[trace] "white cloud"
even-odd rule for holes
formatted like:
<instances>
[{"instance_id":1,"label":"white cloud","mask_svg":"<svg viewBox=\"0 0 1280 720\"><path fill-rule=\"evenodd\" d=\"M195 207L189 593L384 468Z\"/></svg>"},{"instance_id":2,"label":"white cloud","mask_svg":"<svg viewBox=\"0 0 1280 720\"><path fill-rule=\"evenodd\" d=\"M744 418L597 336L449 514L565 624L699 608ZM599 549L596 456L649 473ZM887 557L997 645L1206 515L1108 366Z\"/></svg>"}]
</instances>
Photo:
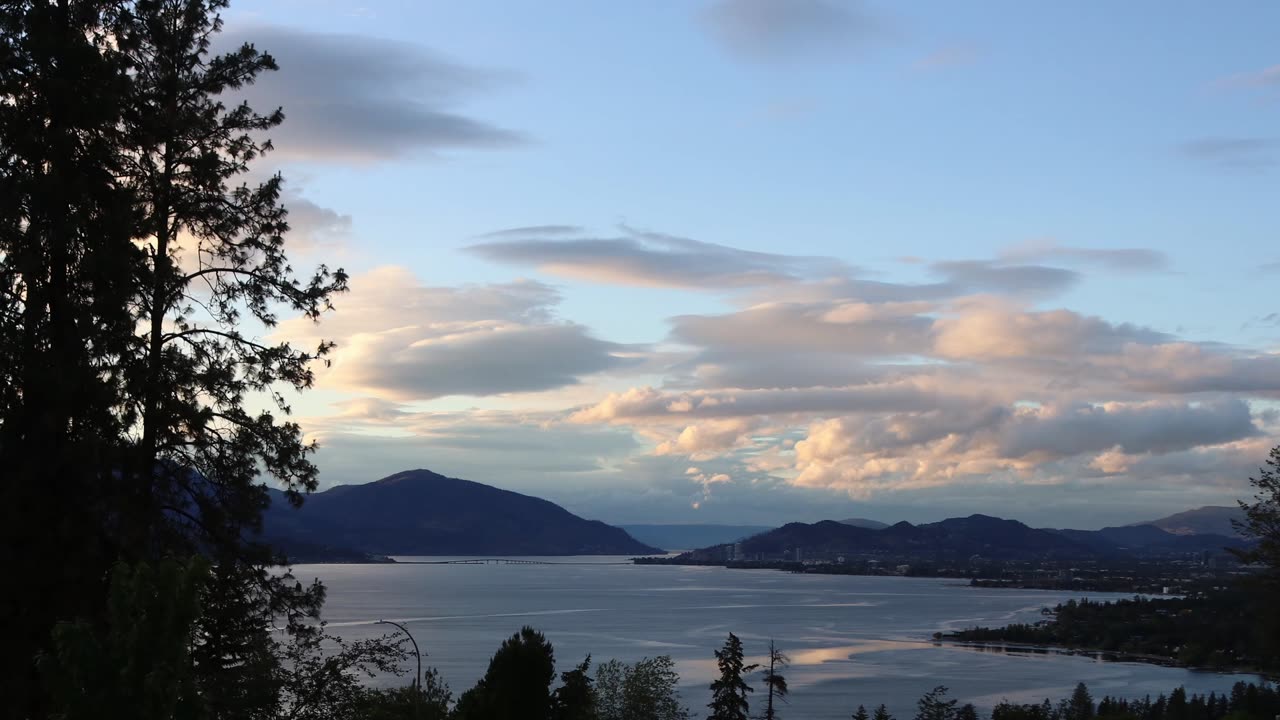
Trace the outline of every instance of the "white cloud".
<instances>
[{"instance_id":1,"label":"white cloud","mask_svg":"<svg viewBox=\"0 0 1280 720\"><path fill-rule=\"evenodd\" d=\"M624 347L594 338L583 326L554 319L553 308L559 296L548 286L529 281L455 288L423 286L404 268L383 267L352 278L350 294L340 299L342 310L318 325L299 319L282 324L277 335L295 341L315 343L321 336L338 343L329 367L319 373L319 386L402 401L428 399L451 395L481 396L546 390L576 384L582 376L629 365Z\"/></svg>"}]
</instances>

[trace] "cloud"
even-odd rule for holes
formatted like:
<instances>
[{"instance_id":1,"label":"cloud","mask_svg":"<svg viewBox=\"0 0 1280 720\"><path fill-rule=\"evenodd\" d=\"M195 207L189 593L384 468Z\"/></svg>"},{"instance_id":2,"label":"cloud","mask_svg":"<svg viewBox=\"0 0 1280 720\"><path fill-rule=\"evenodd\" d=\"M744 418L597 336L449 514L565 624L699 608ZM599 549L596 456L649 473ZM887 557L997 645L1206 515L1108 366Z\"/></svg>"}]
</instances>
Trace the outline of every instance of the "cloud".
<instances>
[{"instance_id":1,"label":"cloud","mask_svg":"<svg viewBox=\"0 0 1280 720\"><path fill-rule=\"evenodd\" d=\"M795 447L795 484L841 490L864 499L877 493L911 491L962 483L1017 482L1023 485L1062 484L1096 474L1127 474L1138 461L1170 453L1205 452L1212 448L1226 448L1262 435L1246 404L1233 398L1206 403L1154 402L1054 405L1014 408L992 408L980 413L928 412L890 418L840 417L815 422Z\"/></svg>"},{"instance_id":2,"label":"cloud","mask_svg":"<svg viewBox=\"0 0 1280 720\"><path fill-rule=\"evenodd\" d=\"M1014 262L1063 262L1120 271L1154 271L1167 269L1169 259L1163 252L1147 248L1087 248L1066 246L1051 242L1033 242L1011 248L1002 254L1002 259Z\"/></svg>"},{"instance_id":3,"label":"cloud","mask_svg":"<svg viewBox=\"0 0 1280 720\"><path fill-rule=\"evenodd\" d=\"M1241 73L1221 79L1216 83L1218 87L1230 89L1256 89L1275 92L1280 91L1280 65L1275 65L1256 71Z\"/></svg>"},{"instance_id":4,"label":"cloud","mask_svg":"<svg viewBox=\"0 0 1280 720\"><path fill-rule=\"evenodd\" d=\"M734 56L753 61L781 61L802 59L840 57L861 48L882 31L882 23L868 14L858 1L850 0L718 0L706 9L701 18L715 40Z\"/></svg>"},{"instance_id":5,"label":"cloud","mask_svg":"<svg viewBox=\"0 0 1280 720\"><path fill-rule=\"evenodd\" d=\"M1014 359L1051 360L1102 354L1120 354L1129 343L1159 343L1171 339L1168 335L1132 325L1114 325L1096 317L1088 317L1065 309L1039 312L1025 312L1003 301L983 298L960 302L953 313L939 319L936 324L936 351L939 356L959 360L991 360Z\"/></svg>"},{"instance_id":6,"label":"cloud","mask_svg":"<svg viewBox=\"0 0 1280 720\"><path fill-rule=\"evenodd\" d=\"M975 47L971 45L950 45L939 49L918 60L912 65L913 69L920 71L931 71L973 64L979 59L982 53Z\"/></svg>"},{"instance_id":7,"label":"cloud","mask_svg":"<svg viewBox=\"0 0 1280 720\"><path fill-rule=\"evenodd\" d=\"M930 267L933 272L942 276L952 285L972 291L1032 296L1050 296L1066 290L1078 283L1082 276L1078 272L1062 268L1034 265L1012 265L991 261L945 261L934 263Z\"/></svg>"},{"instance_id":8,"label":"cloud","mask_svg":"<svg viewBox=\"0 0 1280 720\"><path fill-rule=\"evenodd\" d=\"M675 438L659 443L655 449L656 455L684 455L695 461L713 458L732 448L746 444L748 434L758 427L758 423L750 419L732 418L731 419L713 420L685 426Z\"/></svg>"},{"instance_id":9,"label":"cloud","mask_svg":"<svg viewBox=\"0 0 1280 720\"><path fill-rule=\"evenodd\" d=\"M589 483L602 481L612 474L612 466L623 461L638 448L632 434L622 430L550 423L544 415L494 411L440 412L411 412L401 406L394 420L354 420L344 407L341 415L300 419L309 437L320 442L317 462L321 469L320 482L325 488L336 484L369 482L409 468L426 468L451 476L495 484L510 489L546 496L562 492L567 478L582 477Z\"/></svg>"},{"instance_id":10,"label":"cloud","mask_svg":"<svg viewBox=\"0 0 1280 720\"><path fill-rule=\"evenodd\" d=\"M671 338L679 342L722 350L755 351L771 351L838 352L850 355L877 356L910 356L926 352L931 344L932 319L922 315L934 309L932 304L921 302L870 303L851 301L844 302L801 304L796 303L760 305L727 315L709 316L688 315L672 318Z\"/></svg>"},{"instance_id":11,"label":"cloud","mask_svg":"<svg viewBox=\"0 0 1280 720\"><path fill-rule=\"evenodd\" d=\"M796 352L790 348L743 347L739 349L714 348L695 353L691 359L668 367L664 387L676 389L704 388L773 389L785 387L837 387L863 384L890 376L901 367L889 362L865 363L853 359L834 361L830 353Z\"/></svg>"},{"instance_id":12,"label":"cloud","mask_svg":"<svg viewBox=\"0 0 1280 720\"><path fill-rule=\"evenodd\" d=\"M370 452L390 470L422 466L531 491L607 519L721 519L749 512L778 521L824 517L827 509L874 501L884 507L1003 509L1032 517L1037 502L1067 502L1102 491L1158 499L1162 511L1194 497L1200 504L1224 502L1247 481L1241 457L1280 435L1269 401L1280 400L1280 355L1216 343L1193 343L1154 329L1046 305L1045 299L1074 285L1086 270L1146 272L1167 268L1163 254L1142 248L1082 248L1048 242L1019 246L991 259L920 262L917 270L936 275L934 282L904 283L858 277L851 269L821 258L754 252L624 226L616 238L584 237L575 225L546 225L497 230L471 249L481 256L564 275L637 285L718 289L730 302L727 312L677 315L660 349L615 344L560 316L556 288L534 280L452 287L428 287L403 268L380 268L357 276L335 315L320 324L285 322L280 335L303 342L331 336L341 343L319 386L345 395L327 418L307 418L308 433L346 452ZM429 412L449 405L434 398L475 396L504 411ZM320 213L318 225L342 229L341 215ZM571 444L563 458L538 443ZM351 474L358 463L329 460ZM1130 512L1156 507L1132 502Z\"/></svg>"},{"instance_id":13,"label":"cloud","mask_svg":"<svg viewBox=\"0 0 1280 720\"><path fill-rule=\"evenodd\" d=\"M756 252L655 232L623 226L621 237L602 238L548 239L533 236L547 233L527 232L528 237L471 245L467 251L491 261L533 267L550 274L596 282L649 287L688 288L740 288L774 284L820 273L841 273L848 268L834 259ZM500 232L504 238L519 234L518 230Z\"/></svg>"},{"instance_id":14,"label":"cloud","mask_svg":"<svg viewBox=\"0 0 1280 720\"><path fill-rule=\"evenodd\" d=\"M557 236L581 234L585 228L573 225L556 225L539 225L511 228L493 231L479 235L478 238L525 238L533 236Z\"/></svg>"},{"instance_id":15,"label":"cloud","mask_svg":"<svg viewBox=\"0 0 1280 720\"><path fill-rule=\"evenodd\" d=\"M1135 392L1170 394L1212 393L1232 392L1268 397L1280 397L1280 354L1252 354L1242 351L1184 342L1169 342L1153 345L1127 345L1118 358L1099 360L1099 370L1116 368L1123 386Z\"/></svg>"},{"instance_id":16,"label":"cloud","mask_svg":"<svg viewBox=\"0 0 1280 720\"><path fill-rule=\"evenodd\" d=\"M624 392L611 393L595 405L579 409L569 416L569 421L577 423L629 423L640 420L683 424L695 419L826 414L909 412L924 412L942 408L971 409L981 403L977 398L963 394L963 389L943 389L944 383L927 375L900 380L837 388L803 388L736 390L731 389L682 392L666 392L650 387L632 388Z\"/></svg>"},{"instance_id":17,"label":"cloud","mask_svg":"<svg viewBox=\"0 0 1280 720\"><path fill-rule=\"evenodd\" d=\"M324 380L328 386L363 392L382 393L391 398L420 400L452 395L480 396L547 390L576 384L581 376L624 366L619 346L593 338L581 325L561 324L530 327L488 322L468 324L416 325L351 336L336 357Z\"/></svg>"},{"instance_id":18,"label":"cloud","mask_svg":"<svg viewBox=\"0 0 1280 720\"><path fill-rule=\"evenodd\" d=\"M339 343L328 368L319 375L320 386L399 400L420 400L452 395L480 396L546 390L576 384L582 376L631 364L624 347L594 338L584 326L555 320L551 307L560 299L553 289L533 281L454 288L424 287L405 268L385 267L352 278L350 294L341 299L341 311L320 325L297 319L281 325L278 335L294 341L315 343L321 336Z\"/></svg>"},{"instance_id":19,"label":"cloud","mask_svg":"<svg viewBox=\"0 0 1280 720\"><path fill-rule=\"evenodd\" d=\"M557 237L576 233L576 225L553 225L501 230L481 236L497 240L470 245L466 251L491 261L534 268L550 274L600 283L650 287L741 290L748 302L803 302L813 300L844 299L877 302L936 300L983 292L1030 297L1048 297L1073 287L1083 277L1075 270L1025 262L1029 259L1057 259L1127 269L1161 264L1159 253L1137 249L1097 250L1049 246L1027 249L1000 259L945 261L928 264L928 271L942 279L936 283L894 283L858 277L857 270L834 258L758 252L623 225L620 236Z\"/></svg>"},{"instance_id":20,"label":"cloud","mask_svg":"<svg viewBox=\"0 0 1280 720\"><path fill-rule=\"evenodd\" d=\"M317 161L362 162L390 160L418 152L512 147L528 142L523 135L459 113L454 108L466 95L494 90L510 83L511 75L460 65L413 44L351 34L319 33L278 26L229 27L217 49L225 51L248 41L277 59L280 71L261 74L255 84L235 93L263 112L282 106L287 120L274 132L278 157Z\"/></svg>"},{"instance_id":21,"label":"cloud","mask_svg":"<svg viewBox=\"0 0 1280 720\"><path fill-rule=\"evenodd\" d=\"M1126 454L1164 453L1202 446L1218 445L1255 436L1258 432L1247 404L1237 398L1193 404L1166 401L1133 403L1111 403L1065 407L1049 406L1023 410L1013 415L1001 438L999 452L1005 458L1052 458L1094 453L1114 448Z\"/></svg>"},{"instance_id":22,"label":"cloud","mask_svg":"<svg viewBox=\"0 0 1280 720\"><path fill-rule=\"evenodd\" d=\"M1200 139L1184 143L1180 148L1182 153L1191 160L1206 167L1219 170L1241 172L1255 172L1266 171L1280 163L1280 142L1273 138L1247 137L1213 137Z\"/></svg>"},{"instance_id":23,"label":"cloud","mask_svg":"<svg viewBox=\"0 0 1280 720\"><path fill-rule=\"evenodd\" d=\"M330 248L348 239L352 228L352 216L321 206L296 193L286 191L282 200L283 205L288 209L288 220L290 227L288 242L290 250L308 252L321 248Z\"/></svg>"}]
</instances>

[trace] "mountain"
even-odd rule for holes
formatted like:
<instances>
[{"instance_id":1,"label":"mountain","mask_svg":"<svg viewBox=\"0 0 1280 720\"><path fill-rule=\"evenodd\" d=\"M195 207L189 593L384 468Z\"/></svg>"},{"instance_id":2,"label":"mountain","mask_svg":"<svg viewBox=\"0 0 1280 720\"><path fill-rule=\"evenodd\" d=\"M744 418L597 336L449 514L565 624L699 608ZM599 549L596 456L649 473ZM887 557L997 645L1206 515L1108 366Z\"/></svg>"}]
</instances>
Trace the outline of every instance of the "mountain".
<instances>
[{"instance_id":1,"label":"mountain","mask_svg":"<svg viewBox=\"0 0 1280 720\"><path fill-rule=\"evenodd\" d=\"M461 479L450 478L425 470L412 470L362 485L341 485L309 496L301 509L294 510L276 494L264 518L264 534L268 539L310 547L339 547L376 555L563 555L596 554L641 555L663 552L631 538L624 530L599 522L581 518L548 501Z\"/></svg>"},{"instance_id":2,"label":"mountain","mask_svg":"<svg viewBox=\"0 0 1280 720\"><path fill-rule=\"evenodd\" d=\"M1171 533L1152 524L1141 524L1116 527L1108 527L1095 531L1073 530L1054 530L1050 531L1094 548L1101 552L1112 554L1127 554L1145 556L1183 555L1206 552L1217 554L1228 548L1242 548L1248 545L1242 538L1213 534L1180 535Z\"/></svg>"},{"instance_id":3,"label":"mountain","mask_svg":"<svg viewBox=\"0 0 1280 720\"><path fill-rule=\"evenodd\" d=\"M1153 525L1175 535L1206 535L1213 534L1230 537L1239 537L1232 524L1232 520L1243 520L1243 513L1238 506L1205 506L1200 508L1178 513L1160 519L1134 525Z\"/></svg>"},{"instance_id":4,"label":"mountain","mask_svg":"<svg viewBox=\"0 0 1280 720\"><path fill-rule=\"evenodd\" d=\"M805 557L870 555L894 558L908 558L933 560L967 558L976 555L991 559L1092 558L1100 554L1097 549L1056 533L1031 528L1019 522L982 515L973 515L965 518L954 518L935 523L918 525L902 522L880 529L860 527L834 521L824 521L812 524L792 523L742 541L742 551L745 556L779 557L799 547ZM692 552L693 557L711 557L721 552L718 547Z\"/></svg>"},{"instance_id":5,"label":"mountain","mask_svg":"<svg viewBox=\"0 0 1280 720\"><path fill-rule=\"evenodd\" d=\"M669 550L684 550L736 542L754 535L771 530L772 526L727 525L705 524L641 524L618 526L640 542Z\"/></svg>"},{"instance_id":6,"label":"mountain","mask_svg":"<svg viewBox=\"0 0 1280 720\"><path fill-rule=\"evenodd\" d=\"M889 524L874 520L862 518L848 518L840 521L840 523L857 527L872 529L883 529L889 527Z\"/></svg>"}]
</instances>

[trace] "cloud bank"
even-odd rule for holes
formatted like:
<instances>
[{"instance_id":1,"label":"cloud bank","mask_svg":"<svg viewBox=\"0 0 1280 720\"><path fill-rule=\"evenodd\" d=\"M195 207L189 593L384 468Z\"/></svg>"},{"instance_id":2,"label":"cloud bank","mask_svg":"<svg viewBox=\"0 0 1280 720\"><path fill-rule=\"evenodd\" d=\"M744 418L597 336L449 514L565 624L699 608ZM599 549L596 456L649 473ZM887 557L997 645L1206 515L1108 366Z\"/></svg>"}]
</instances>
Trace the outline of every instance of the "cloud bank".
<instances>
[{"instance_id":1,"label":"cloud bank","mask_svg":"<svg viewBox=\"0 0 1280 720\"><path fill-rule=\"evenodd\" d=\"M570 506L629 514L637 501L673 517L729 520L746 507L763 516L784 506L816 513L839 503L888 507L970 507L1110 492L1170 507L1229 501L1280 433L1280 353L1190 340L1169 332L1064 308L1057 299L1092 275L1170 273L1170 260L1152 248L1083 248L1050 241L1019 245L990 258L919 262L917 268L933 280L904 283L876 277L832 259L754 251L625 226L612 236L594 235L575 224L549 224L490 231L466 251L497 264L530 270L548 278L446 288L424 285L403 268L381 268L356 277L333 322L283 325L279 334L298 341L337 338L340 347L319 385L349 397L332 416L308 419L308 427L345 449L376 435L389 458L419 452L440 457L460 475L485 463L465 456L492 447L511 464L527 449L530 465L515 473L552 498L564 473L579 479ZM694 289L721 297L723 310L670 316L668 334L645 346L623 346L561 316L555 278L587 279L598 285ZM501 410L442 411L441 398L498 399Z\"/></svg>"}]
</instances>

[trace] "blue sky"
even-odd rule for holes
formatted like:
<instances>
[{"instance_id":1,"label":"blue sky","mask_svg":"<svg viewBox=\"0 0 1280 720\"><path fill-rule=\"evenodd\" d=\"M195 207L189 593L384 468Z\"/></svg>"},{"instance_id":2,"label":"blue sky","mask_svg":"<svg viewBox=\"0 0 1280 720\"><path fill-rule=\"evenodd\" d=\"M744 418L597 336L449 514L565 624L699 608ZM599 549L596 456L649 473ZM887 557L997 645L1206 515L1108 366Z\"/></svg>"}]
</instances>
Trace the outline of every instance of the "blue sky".
<instances>
[{"instance_id":1,"label":"blue sky","mask_svg":"<svg viewBox=\"0 0 1280 720\"><path fill-rule=\"evenodd\" d=\"M317 329L286 321L278 337L338 339L334 368L294 407L321 449L322 483L363 482L414 466L550 497L579 513L617 522L779 522L851 515L918 520L977 510L1086 527L1236 498L1280 432L1280 310L1269 281L1280 268L1280 58L1274 42L1280 6L1260 1L1218 6L1192 2L915 4L795 0L618 3L370 2L279 0L237 5L227 13L227 41L249 40L277 56L283 69L248 93L257 105L285 105L271 166L289 178L299 265L324 260L353 272L353 290Z\"/></svg>"}]
</instances>

